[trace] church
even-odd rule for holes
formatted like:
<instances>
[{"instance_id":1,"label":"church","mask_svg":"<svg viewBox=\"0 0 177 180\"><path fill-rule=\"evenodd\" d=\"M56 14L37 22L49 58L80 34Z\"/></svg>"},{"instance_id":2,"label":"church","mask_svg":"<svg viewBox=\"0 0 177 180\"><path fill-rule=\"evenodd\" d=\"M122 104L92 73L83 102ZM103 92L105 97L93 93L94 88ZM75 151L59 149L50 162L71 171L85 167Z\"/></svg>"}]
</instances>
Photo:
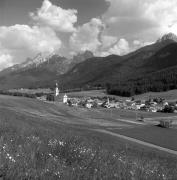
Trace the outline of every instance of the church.
<instances>
[{"instance_id":1,"label":"church","mask_svg":"<svg viewBox=\"0 0 177 180\"><path fill-rule=\"evenodd\" d=\"M54 95L54 101L59 101L60 100L59 97L60 91L58 87L58 83L56 83Z\"/></svg>"},{"instance_id":2,"label":"church","mask_svg":"<svg viewBox=\"0 0 177 180\"><path fill-rule=\"evenodd\" d=\"M62 97L61 95L60 97L60 91L58 85L58 83L56 83L54 95L54 101L58 102L62 102L66 104L67 104L68 100L68 96L66 94Z\"/></svg>"}]
</instances>

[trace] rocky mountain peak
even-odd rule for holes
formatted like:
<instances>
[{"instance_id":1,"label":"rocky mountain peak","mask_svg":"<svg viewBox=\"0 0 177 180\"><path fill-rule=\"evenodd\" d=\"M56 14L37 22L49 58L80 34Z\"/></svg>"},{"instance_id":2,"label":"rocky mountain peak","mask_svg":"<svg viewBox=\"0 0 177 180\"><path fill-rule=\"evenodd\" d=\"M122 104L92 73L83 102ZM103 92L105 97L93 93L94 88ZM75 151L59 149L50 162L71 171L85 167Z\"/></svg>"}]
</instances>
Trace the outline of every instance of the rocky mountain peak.
<instances>
[{"instance_id":1,"label":"rocky mountain peak","mask_svg":"<svg viewBox=\"0 0 177 180\"><path fill-rule=\"evenodd\" d=\"M30 66L34 67L32 66L36 67L43 63L47 61L55 55L56 54L51 54L47 56L42 55L42 53L37 54L34 58L27 58L27 60L21 64L21 68L24 67L22 68L27 67L32 67Z\"/></svg>"},{"instance_id":2,"label":"rocky mountain peak","mask_svg":"<svg viewBox=\"0 0 177 180\"><path fill-rule=\"evenodd\" d=\"M87 59L94 57L93 53L90 51L86 51L82 53L80 53L74 56L72 62L75 63L79 63L85 61Z\"/></svg>"},{"instance_id":3,"label":"rocky mountain peak","mask_svg":"<svg viewBox=\"0 0 177 180\"><path fill-rule=\"evenodd\" d=\"M168 33L164 35L159 39L158 38L157 42L163 42L169 40L176 42L177 42L177 36L173 33Z\"/></svg>"}]
</instances>

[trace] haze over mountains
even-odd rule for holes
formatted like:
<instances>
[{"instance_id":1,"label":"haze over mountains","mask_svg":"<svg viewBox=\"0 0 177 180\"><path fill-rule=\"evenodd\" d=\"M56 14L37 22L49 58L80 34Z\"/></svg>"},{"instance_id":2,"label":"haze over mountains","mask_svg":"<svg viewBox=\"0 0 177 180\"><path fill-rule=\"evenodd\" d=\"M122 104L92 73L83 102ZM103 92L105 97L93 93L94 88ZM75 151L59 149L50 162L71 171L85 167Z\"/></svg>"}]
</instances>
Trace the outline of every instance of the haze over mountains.
<instances>
[{"instance_id":1,"label":"haze over mountains","mask_svg":"<svg viewBox=\"0 0 177 180\"><path fill-rule=\"evenodd\" d=\"M127 81L133 79L142 78L152 73L158 72L161 70L171 67L175 67L177 64L176 55L177 57L176 49L177 51L177 40L175 35L171 33L165 35L152 45L146 46L138 50L127 55L123 56L112 55L107 57L97 57L91 58L81 63L74 67L69 71L61 77L61 81L64 80L62 84L67 87L82 87L88 85L93 86L97 85L103 86L107 83L115 84L122 83L127 83Z\"/></svg>"},{"instance_id":2,"label":"haze over mountains","mask_svg":"<svg viewBox=\"0 0 177 180\"><path fill-rule=\"evenodd\" d=\"M106 57L94 57L92 53L88 51L82 54L79 54L71 59L70 60L64 57L61 57L57 55L52 55L48 57L43 58L40 54L33 59L28 58L26 62L6 69L0 72L0 89L25 88L52 87L57 80L62 86L62 88L67 89L71 88L100 86L104 87L106 83L115 84L124 84L132 82L137 80L143 78L153 75L154 78L158 76L161 71L165 71L166 77L164 78L168 79L168 75L166 72L175 72L175 67L177 70L177 38L175 34L169 33L158 39L156 43L146 46L135 51L127 55L121 56L113 55Z\"/></svg>"},{"instance_id":3,"label":"haze over mountains","mask_svg":"<svg viewBox=\"0 0 177 180\"><path fill-rule=\"evenodd\" d=\"M65 73L77 64L82 62L89 58L93 57L93 53L89 51L85 51L84 53L75 55L72 59L68 59L55 54L48 55L50 56L43 57L41 53L37 55L37 56L33 58L29 58L24 62L5 69L0 72L0 89L22 88L31 88L44 87L53 86L57 80L59 76Z\"/></svg>"}]
</instances>

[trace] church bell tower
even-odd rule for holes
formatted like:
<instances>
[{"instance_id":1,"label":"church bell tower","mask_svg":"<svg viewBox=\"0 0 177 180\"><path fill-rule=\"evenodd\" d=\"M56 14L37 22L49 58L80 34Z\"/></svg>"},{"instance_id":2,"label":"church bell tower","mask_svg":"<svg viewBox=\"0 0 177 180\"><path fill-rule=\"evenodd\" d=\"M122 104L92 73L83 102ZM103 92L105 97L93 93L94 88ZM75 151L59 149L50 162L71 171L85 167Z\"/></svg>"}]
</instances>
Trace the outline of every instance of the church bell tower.
<instances>
[{"instance_id":1,"label":"church bell tower","mask_svg":"<svg viewBox=\"0 0 177 180\"><path fill-rule=\"evenodd\" d=\"M56 97L59 96L59 92L58 83L56 83L55 91L55 95Z\"/></svg>"}]
</instances>

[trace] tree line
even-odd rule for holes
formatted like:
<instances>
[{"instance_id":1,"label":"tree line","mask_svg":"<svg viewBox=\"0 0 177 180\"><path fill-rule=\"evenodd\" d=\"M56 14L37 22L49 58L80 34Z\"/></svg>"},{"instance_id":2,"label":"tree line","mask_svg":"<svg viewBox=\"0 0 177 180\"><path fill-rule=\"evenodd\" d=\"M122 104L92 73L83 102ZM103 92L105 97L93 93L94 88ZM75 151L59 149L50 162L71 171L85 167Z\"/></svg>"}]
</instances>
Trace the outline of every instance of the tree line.
<instances>
[{"instance_id":1,"label":"tree line","mask_svg":"<svg viewBox=\"0 0 177 180\"><path fill-rule=\"evenodd\" d=\"M159 92L166 91L170 90L177 89L177 67L173 68L170 68L170 69L150 74L141 78L135 79L131 79L124 82L114 83L115 84L110 83L106 83L106 90L108 94L117 95L121 96L130 97L134 95L142 94L148 92Z\"/></svg>"}]
</instances>

